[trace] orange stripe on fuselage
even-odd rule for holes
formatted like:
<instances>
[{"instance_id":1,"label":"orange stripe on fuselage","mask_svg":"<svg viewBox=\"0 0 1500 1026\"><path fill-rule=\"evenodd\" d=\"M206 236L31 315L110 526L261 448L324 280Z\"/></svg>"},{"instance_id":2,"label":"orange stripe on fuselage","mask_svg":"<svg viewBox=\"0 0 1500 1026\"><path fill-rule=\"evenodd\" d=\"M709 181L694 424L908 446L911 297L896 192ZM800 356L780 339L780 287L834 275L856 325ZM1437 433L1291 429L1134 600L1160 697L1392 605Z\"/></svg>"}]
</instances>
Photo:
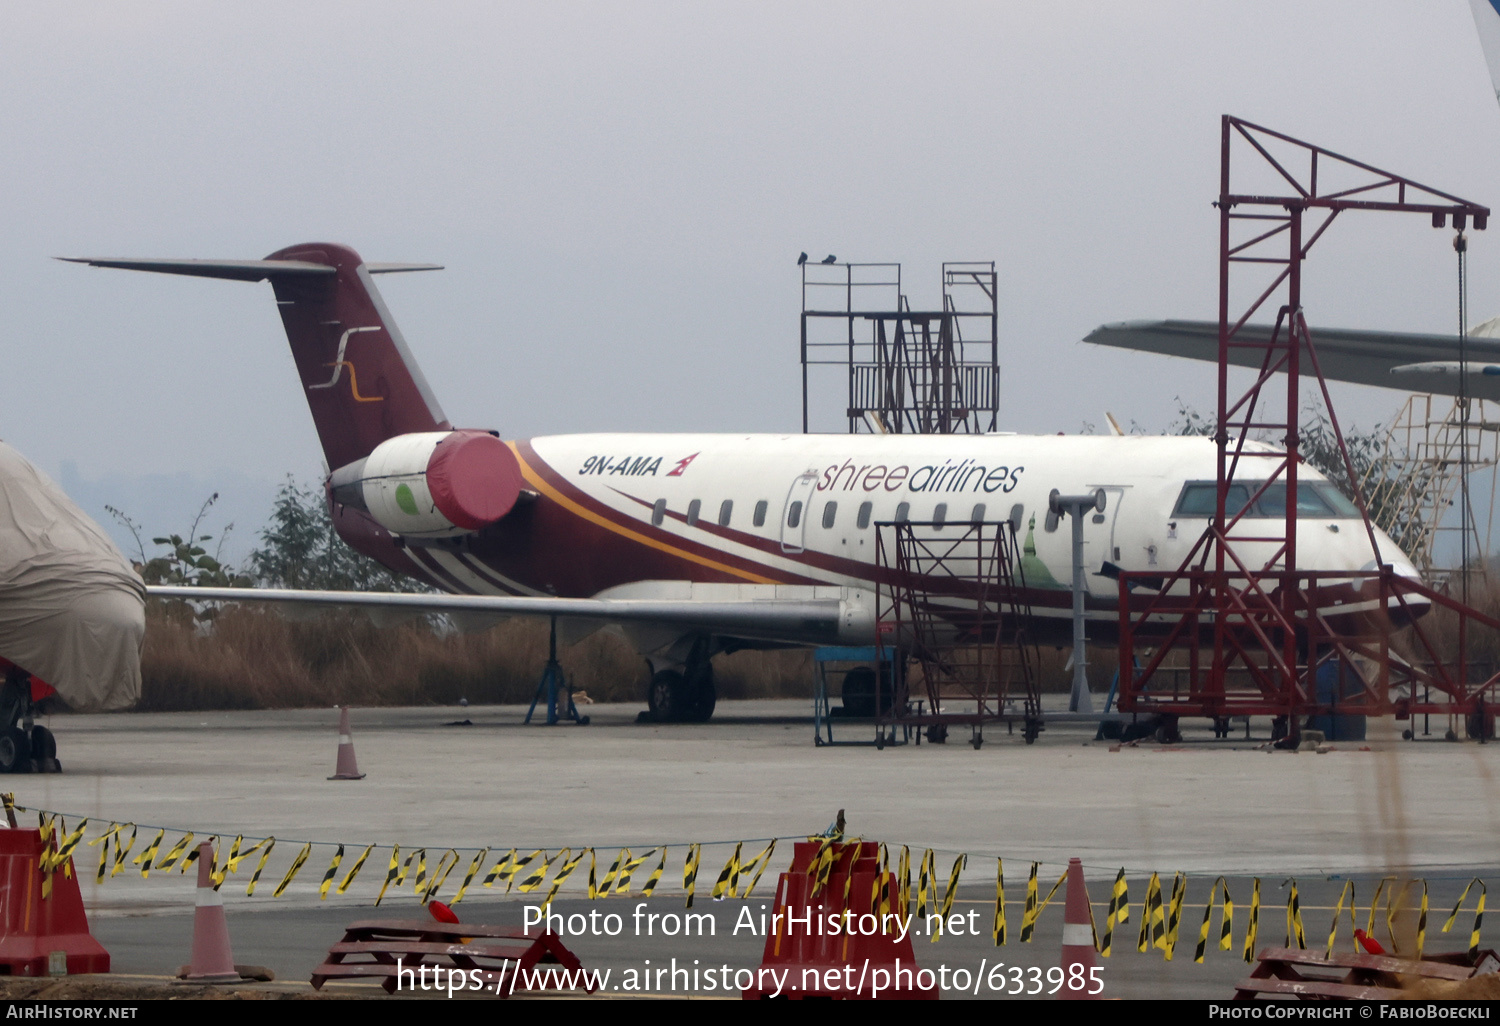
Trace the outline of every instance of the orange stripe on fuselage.
<instances>
[{"instance_id":1,"label":"orange stripe on fuselage","mask_svg":"<svg viewBox=\"0 0 1500 1026\"><path fill-rule=\"evenodd\" d=\"M630 540L657 550L754 583L775 584L774 579L736 568L678 548L619 525L589 510L564 495L542 478L526 461L516 443L506 443L515 454L526 481L545 495L575 515Z\"/></svg>"}]
</instances>

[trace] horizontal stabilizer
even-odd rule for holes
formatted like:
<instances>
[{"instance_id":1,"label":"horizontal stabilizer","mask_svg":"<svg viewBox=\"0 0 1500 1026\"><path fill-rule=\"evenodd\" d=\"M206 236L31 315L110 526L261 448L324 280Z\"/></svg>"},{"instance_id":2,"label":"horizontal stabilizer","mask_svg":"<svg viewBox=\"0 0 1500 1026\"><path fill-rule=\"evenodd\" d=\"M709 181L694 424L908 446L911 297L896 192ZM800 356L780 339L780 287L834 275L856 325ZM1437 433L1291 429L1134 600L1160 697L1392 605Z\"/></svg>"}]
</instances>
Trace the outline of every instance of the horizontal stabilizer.
<instances>
[{"instance_id":1,"label":"horizontal stabilizer","mask_svg":"<svg viewBox=\"0 0 1500 1026\"><path fill-rule=\"evenodd\" d=\"M81 263L93 266L246 281L260 281L276 276L323 276L336 274L336 268L330 265L296 260L210 260L188 259L112 258L57 258L69 262Z\"/></svg>"},{"instance_id":2,"label":"horizontal stabilizer","mask_svg":"<svg viewBox=\"0 0 1500 1026\"><path fill-rule=\"evenodd\" d=\"M1326 379L1418 392L1458 395L1460 382L1459 360L1467 362L1467 394L1474 398L1500 401L1500 338L1358 330L1309 328L1319 365ZM1084 342L1213 362L1218 360L1218 324L1214 322L1164 320L1122 322L1103 325L1085 337ZM1266 353L1258 347L1231 347L1228 360L1236 366L1259 369ZM1248 324L1235 335L1235 342L1267 342L1273 329L1268 325ZM1312 367L1304 360L1301 373L1312 374Z\"/></svg>"}]
</instances>

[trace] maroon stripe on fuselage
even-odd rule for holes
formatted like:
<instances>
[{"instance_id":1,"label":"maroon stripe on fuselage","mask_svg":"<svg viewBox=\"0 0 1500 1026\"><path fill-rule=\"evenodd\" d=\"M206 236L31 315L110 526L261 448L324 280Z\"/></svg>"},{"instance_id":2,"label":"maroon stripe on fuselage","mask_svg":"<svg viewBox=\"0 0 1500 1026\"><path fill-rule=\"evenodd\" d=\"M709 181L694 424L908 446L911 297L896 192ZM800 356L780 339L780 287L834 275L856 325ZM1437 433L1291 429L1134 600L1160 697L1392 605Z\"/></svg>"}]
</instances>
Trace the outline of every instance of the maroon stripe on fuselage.
<instances>
[{"instance_id":1,"label":"maroon stripe on fuselage","mask_svg":"<svg viewBox=\"0 0 1500 1026\"><path fill-rule=\"evenodd\" d=\"M515 443L528 467L565 498L596 517L633 534L660 538L661 549L642 543L574 512L543 494L530 504L521 506L471 540L470 555L499 573L528 587L565 597L587 597L614 586L645 580L685 580L709 583L745 583L746 577L731 572L741 570L753 580L769 578L779 583L819 583L814 579L776 569L658 529L610 507L559 475L525 441ZM722 565L723 569L678 555L677 551Z\"/></svg>"}]
</instances>

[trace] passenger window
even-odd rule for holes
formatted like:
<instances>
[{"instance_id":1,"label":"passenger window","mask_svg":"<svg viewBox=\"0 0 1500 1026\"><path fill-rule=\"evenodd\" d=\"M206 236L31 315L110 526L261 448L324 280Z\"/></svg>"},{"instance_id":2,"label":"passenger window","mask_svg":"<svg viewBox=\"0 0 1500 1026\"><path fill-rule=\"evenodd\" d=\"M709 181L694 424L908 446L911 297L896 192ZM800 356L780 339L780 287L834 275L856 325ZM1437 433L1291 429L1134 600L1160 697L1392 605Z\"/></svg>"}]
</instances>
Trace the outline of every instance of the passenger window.
<instances>
[{"instance_id":1,"label":"passenger window","mask_svg":"<svg viewBox=\"0 0 1500 1026\"><path fill-rule=\"evenodd\" d=\"M756 503L753 514L753 526L758 527L764 526L768 510L768 500L761 500Z\"/></svg>"},{"instance_id":2,"label":"passenger window","mask_svg":"<svg viewBox=\"0 0 1500 1026\"><path fill-rule=\"evenodd\" d=\"M858 529L863 530L869 527L871 519L873 507L873 502L867 501L861 504L858 511L857 522Z\"/></svg>"},{"instance_id":3,"label":"passenger window","mask_svg":"<svg viewBox=\"0 0 1500 1026\"><path fill-rule=\"evenodd\" d=\"M795 528L799 526L801 517L802 505L802 500L792 502L789 508L787 518L787 526L790 528Z\"/></svg>"},{"instance_id":4,"label":"passenger window","mask_svg":"<svg viewBox=\"0 0 1500 1026\"><path fill-rule=\"evenodd\" d=\"M987 506L983 503L978 503L973 508L971 513L970 522L976 524L983 523Z\"/></svg>"},{"instance_id":5,"label":"passenger window","mask_svg":"<svg viewBox=\"0 0 1500 1026\"><path fill-rule=\"evenodd\" d=\"M934 509L933 518L934 527L940 529L944 526L946 520L947 510L947 503L938 503Z\"/></svg>"},{"instance_id":6,"label":"passenger window","mask_svg":"<svg viewBox=\"0 0 1500 1026\"><path fill-rule=\"evenodd\" d=\"M732 500L727 499L722 502L719 514L718 523L720 527L728 527L730 524L733 504Z\"/></svg>"},{"instance_id":7,"label":"passenger window","mask_svg":"<svg viewBox=\"0 0 1500 1026\"><path fill-rule=\"evenodd\" d=\"M665 497L657 500L653 506L651 520L652 526L661 526L664 520L667 503Z\"/></svg>"},{"instance_id":8,"label":"passenger window","mask_svg":"<svg viewBox=\"0 0 1500 1026\"><path fill-rule=\"evenodd\" d=\"M700 499L693 499L689 504L686 517L686 522L688 526L695 526L698 522L702 504Z\"/></svg>"},{"instance_id":9,"label":"passenger window","mask_svg":"<svg viewBox=\"0 0 1500 1026\"><path fill-rule=\"evenodd\" d=\"M908 521L909 518L910 502L901 502L897 507L894 519L896 523L903 523Z\"/></svg>"},{"instance_id":10,"label":"passenger window","mask_svg":"<svg viewBox=\"0 0 1500 1026\"><path fill-rule=\"evenodd\" d=\"M837 503L834 501L830 501L825 504L822 520L822 525L824 529L830 529L834 526L836 515Z\"/></svg>"}]
</instances>

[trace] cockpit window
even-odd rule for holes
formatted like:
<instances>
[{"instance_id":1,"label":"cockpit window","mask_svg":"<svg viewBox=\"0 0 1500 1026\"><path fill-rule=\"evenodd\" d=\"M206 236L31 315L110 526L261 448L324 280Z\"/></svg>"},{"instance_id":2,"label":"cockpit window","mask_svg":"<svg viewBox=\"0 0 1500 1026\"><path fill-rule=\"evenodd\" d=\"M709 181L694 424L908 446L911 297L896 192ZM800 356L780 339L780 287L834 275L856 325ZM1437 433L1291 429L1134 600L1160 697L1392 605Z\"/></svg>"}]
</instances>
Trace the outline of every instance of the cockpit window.
<instances>
[{"instance_id":1,"label":"cockpit window","mask_svg":"<svg viewBox=\"0 0 1500 1026\"><path fill-rule=\"evenodd\" d=\"M1359 517L1358 508L1329 481L1305 480L1298 483L1297 512L1299 516L1320 519L1346 519ZM1215 513L1217 484L1208 480L1185 483L1172 516L1183 518L1211 518ZM1256 507L1245 515L1254 518L1274 518L1284 515L1286 498L1286 483L1278 481L1266 486L1256 503ZM1241 511L1252 494L1262 488L1263 481L1238 481L1230 483L1226 504L1226 515L1233 517Z\"/></svg>"}]
</instances>

